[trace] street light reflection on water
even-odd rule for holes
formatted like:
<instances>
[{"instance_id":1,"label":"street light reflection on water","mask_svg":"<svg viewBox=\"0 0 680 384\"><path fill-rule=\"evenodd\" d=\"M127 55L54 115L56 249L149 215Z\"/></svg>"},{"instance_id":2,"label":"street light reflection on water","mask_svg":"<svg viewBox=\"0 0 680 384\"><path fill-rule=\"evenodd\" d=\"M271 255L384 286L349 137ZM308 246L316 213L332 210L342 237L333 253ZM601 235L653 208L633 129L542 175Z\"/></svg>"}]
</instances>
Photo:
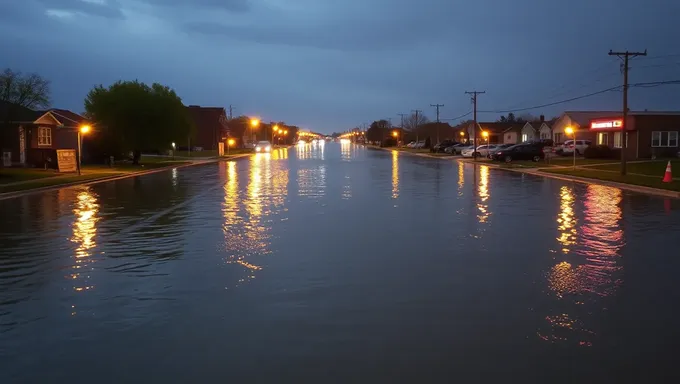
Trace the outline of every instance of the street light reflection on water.
<instances>
[{"instance_id":1,"label":"street light reflection on water","mask_svg":"<svg viewBox=\"0 0 680 384\"><path fill-rule=\"evenodd\" d=\"M621 226L622 212L621 207L622 193L620 189L595 185L588 185L583 204L583 218L577 219L573 188L566 186L561 187L561 205L557 217L559 237L557 239L563 253L553 253L559 257L547 276L548 285L555 299L560 302L560 313L545 316L549 326L548 330L539 330L538 335L541 339L551 342L573 342L580 346L592 346L599 334L597 317L608 305L604 300L613 295L621 284L622 269L619 251L624 244L623 230ZM565 312L565 307L572 309Z\"/></svg>"},{"instance_id":2,"label":"street light reflection on water","mask_svg":"<svg viewBox=\"0 0 680 384\"><path fill-rule=\"evenodd\" d=\"M483 165L479 167L480 176L480 180L478 186L478 194L479 200L477 206L478 211L479 211L477 216L479 223L485 223L489 220L490 213L488 205L488 201L490 197L489 186L489 167Z\"/></svg>"},{"instance_id":3,"label":"street light reflection on water","mask_svg":"<svg viewBox=\"0 0 680 384\"><path fill-rule=\"evenodd\" d=\"M68 277L74 281L73 291L80 292L95 288L88 281L90 276L89 274L92 269L90 265L93 261L92 254L92 249L96 247L96 240L99 205L97 201L97 197L88 186L86 189L78 193L76 199L73 211L75 219L72 225L72 235L70 240L77 245L74 256L75 264L71 267L72 271Z\"/></svg>"},{"instance_id":4,"label":"street light reflection on water","mask_svg":"<svg viewBox=\"0 0 680 384\"><path fill-rule=\"evenodd\" d=\"M399 196L399 151L392 151L392 199L397 199Z\"/></svg>"}]
</instances>

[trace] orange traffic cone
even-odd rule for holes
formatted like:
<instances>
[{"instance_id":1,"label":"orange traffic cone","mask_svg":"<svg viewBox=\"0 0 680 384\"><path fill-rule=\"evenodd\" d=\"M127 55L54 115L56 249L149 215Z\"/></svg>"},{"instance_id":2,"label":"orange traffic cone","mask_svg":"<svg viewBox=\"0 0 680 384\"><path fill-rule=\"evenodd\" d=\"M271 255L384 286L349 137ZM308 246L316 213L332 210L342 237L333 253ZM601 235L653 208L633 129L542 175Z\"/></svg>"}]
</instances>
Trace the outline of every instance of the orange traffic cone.
<instances>
[{"instance_id":1,"label":"orange traffic cone","mask_svg":"<svg viewBox=\"0 0 680 384\"><path fill-rule=\"evenodd\" d=\"M669 183L672 182L671 162L669 161L667 165L664 177L662 181L665 183Z\"/></svg>"}]
</instances>

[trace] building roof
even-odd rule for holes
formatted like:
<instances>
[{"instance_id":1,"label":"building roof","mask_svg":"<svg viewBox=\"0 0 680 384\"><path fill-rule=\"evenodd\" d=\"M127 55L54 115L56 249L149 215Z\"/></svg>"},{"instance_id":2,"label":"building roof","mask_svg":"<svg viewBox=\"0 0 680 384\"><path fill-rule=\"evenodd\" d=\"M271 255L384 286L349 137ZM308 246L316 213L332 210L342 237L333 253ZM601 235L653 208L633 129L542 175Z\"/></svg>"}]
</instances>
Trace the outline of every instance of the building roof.
<instances>
[{"instance_id":1,"label":"building roof","mask_svg":"<svg viewBox=\"0 0 680 384\"><path fill-rule=\"evenodd\" d=\"M89 120L81 115L68 110L54 108L47 111L45 111L50 113L66 127L78 127L85 124L89 124Z\"/></svg>"},{"instance_id":2,"label":"building roof","mask_svg":"<svg viewBox=\"0 0 680 384\"><path fill-rule=\"evenodd\" d=\"M621 111L565 111L563 115L567 115L574 122L581 126L588 126L591 120L593 120L615 116L621 115Z\"/></svg>"},{"instance_id":3,"label":"building roof","mask_svg":"<svg viewBox=\"0 0 680 384\"><path fill-rule=\"evenodd\" d=\"M4 120L7 118L9 118L11 122L32 122L39 118L42 114L41 112L35 111L25 107L19 105L4 101L0 101L0 120Z\"/></svg>"}]
</instances>

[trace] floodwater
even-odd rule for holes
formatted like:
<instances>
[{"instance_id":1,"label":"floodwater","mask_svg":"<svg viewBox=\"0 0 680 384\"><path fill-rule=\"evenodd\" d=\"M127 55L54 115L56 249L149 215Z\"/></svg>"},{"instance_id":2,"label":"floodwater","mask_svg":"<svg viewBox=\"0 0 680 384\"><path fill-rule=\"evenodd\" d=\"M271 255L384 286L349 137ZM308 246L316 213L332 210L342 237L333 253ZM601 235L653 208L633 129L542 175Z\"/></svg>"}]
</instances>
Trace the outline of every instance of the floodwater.
<instances>
[{"instance_id":1,"label":"floodwater","mask_svg":"<svg viewBox=\"0 0 680 384\"><path fill-rule=\"evenodd\" d=\"M677 201L634 194L603 186L575 184L441 160L432 160L340 143L277 150L273 153L88 186L75 187L0 201L0 383L141 383L458 382L577 383L677 382L680 297L680 208Z\"/></svg>"}]
</instances>

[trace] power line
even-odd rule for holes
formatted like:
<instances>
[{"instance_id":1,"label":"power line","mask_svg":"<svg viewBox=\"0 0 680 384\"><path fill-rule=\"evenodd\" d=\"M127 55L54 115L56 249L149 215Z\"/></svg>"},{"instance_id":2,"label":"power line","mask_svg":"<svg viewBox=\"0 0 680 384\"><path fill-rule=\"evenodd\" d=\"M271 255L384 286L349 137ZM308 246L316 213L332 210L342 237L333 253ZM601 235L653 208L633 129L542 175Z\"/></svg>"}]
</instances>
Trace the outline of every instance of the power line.
<instances>
[{"instance_id":1,"label":"power line","mask_svg":"<svg viewBox=\"0 0 680 384\"><path fill-rule=\"evenodd\" d=\"M524 108L504 110L488 110L478 111L481 113L510 113L519 112L548 107L573 101L590 97L600 94L615 90L622 88L622 85L613 87L583 95L555 102Z\"/></svg>"},{"instance_id":2,"label":"power line","mask_svg":"<svg viewBox=\"0 0 680 384\"><path fill-rule=\"evenodd\" d=\"M468 116L474 113L472 112L474 111L470 111L466 113L455 117L453 118L449 118L443 119L441 120L447 121L451 121L460 119Z\"/></svg>"}]
</instances>

